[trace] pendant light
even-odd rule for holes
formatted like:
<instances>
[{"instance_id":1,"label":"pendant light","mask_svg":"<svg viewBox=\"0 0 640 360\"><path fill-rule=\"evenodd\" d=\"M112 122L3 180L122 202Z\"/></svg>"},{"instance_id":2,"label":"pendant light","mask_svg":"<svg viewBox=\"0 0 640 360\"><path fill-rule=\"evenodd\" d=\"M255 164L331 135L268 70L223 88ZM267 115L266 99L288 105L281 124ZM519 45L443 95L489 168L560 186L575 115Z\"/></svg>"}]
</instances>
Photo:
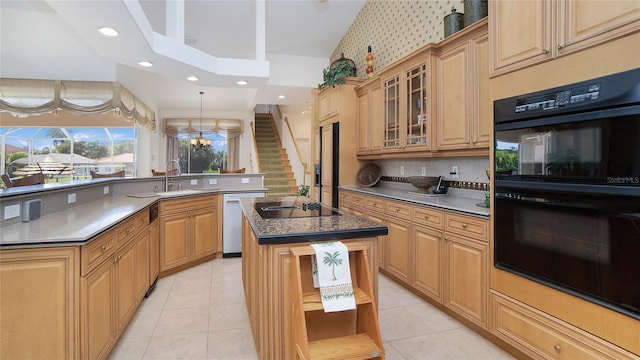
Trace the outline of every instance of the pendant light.
<instances>
[{"instance_id":1,"label":"pendant light","mask_svg":"<svg viewBox=\"0 0 640 360\"><path fill-rule=\"evenodd\" d=\"M199 136L196 138L191 139L190 143L191 143L193 149L197 151L200 150L204 150L210 147L211 145L211 140L203 138L202 127L202 115L203 103L202 101L204 92L200 91L202 92L199 92L201 96L200 115L200 129Z\"/></svg>"}]
</instances>

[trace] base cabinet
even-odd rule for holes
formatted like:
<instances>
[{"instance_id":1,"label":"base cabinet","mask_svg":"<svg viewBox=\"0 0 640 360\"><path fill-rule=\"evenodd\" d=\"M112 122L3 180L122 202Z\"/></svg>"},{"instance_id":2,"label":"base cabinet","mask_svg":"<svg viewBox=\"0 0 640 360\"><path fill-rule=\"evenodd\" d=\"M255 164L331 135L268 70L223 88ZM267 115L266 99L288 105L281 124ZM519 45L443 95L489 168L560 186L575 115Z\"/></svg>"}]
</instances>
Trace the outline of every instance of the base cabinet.
<instances>
[{"instance_id":1,"label":"base cabinet","mask_svg":"<svg viewBox=\"0 0 640 360\"><path fill-rule=\"evenodd\" d=\"M64 248L50 248L7 250L2 250L0 260L0 359L72 359L79 358L78 350L78 302L79 254L77 246Z\"/></svg>"},{"instance_id":2,"label":"base cabinet","mask_svg":"<svg viewBox=\"0 0 640 360\"><path fill-rule=\"evenodd\" d=\"M414 240L414 252L416 259L415 261L413 287L428 296L441 303L443 302L443 281L442 277L443 261L443 244L442 231L422 226L414 226L412 236Z\"/></svg>"},{"instance_id":3,"label":"base cabinet","mask_svg":"<svg viewBox=\"0 0 640 360\"><path fill-rule=\"evenodd\" d=\"M536 309L498 292L491 291L491 309L493 316L490 327L491 332L503 340L517 348L533 359L638 359L638 356L614 345Z\"/></svg>"},{"instance_id":4,"label":"base cabinet","mask_svg":"<svg viewBox=\"0 0 640 360\"><path fill-rule=\"evenodd\" d=\"M205 196L193 197L184 199L163 201L160 206L160 271L166 271L215 253L217 218L216 214L217 204L217 195L209 195Z\"/></svg>"},{"instance_id":5,"label":"base cabinet","mask_svg":"<svg viewBox=\"0 0 640 360\"><path fill-rule=\"evenodd\" d=\"M82 278L81 285L81 292L84 298L81 308L81 333L84 335L82 339L82 357L88 359L105 359L115 343L117 324L116 326L115 303L116 280L115 269L113 263L109 261L104 263L89 275Z\"/></svg>"}]
</instances>

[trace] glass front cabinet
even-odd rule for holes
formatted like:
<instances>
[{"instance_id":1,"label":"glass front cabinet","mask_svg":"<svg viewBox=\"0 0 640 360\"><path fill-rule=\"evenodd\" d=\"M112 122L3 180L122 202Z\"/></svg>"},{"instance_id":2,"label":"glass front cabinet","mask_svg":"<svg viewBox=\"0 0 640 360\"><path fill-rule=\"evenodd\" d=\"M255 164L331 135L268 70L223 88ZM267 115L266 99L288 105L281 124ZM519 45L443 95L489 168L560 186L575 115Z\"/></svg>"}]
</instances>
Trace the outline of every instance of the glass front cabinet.
<instances>
[{"instance_id":1,"label":"glass front cabinet","mask_svg":"<svg viewBox=\"0 0 640 360\"><path fill-rule=\"evenodd\" d=\"M383 81L384 121L384 135L383 152L421 151L430 149L430 113L431 109L430 102L430 83L429 70L426 60L418 64L403 69L395 75Z\"/></svg>"}]
</instances>

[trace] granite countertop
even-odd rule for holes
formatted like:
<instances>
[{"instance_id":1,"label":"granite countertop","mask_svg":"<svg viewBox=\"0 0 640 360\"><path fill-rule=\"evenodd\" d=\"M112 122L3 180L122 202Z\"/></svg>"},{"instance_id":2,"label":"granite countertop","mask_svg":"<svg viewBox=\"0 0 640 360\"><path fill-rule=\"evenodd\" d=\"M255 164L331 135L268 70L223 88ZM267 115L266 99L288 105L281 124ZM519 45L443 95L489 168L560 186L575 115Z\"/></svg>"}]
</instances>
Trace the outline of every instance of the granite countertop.
<instances>
[{"instance_id":1,"label":"granite countertop","mask_svg":"<svg viewBox=\"0 0 640 360\"><path fill-rule=\"evenodd\" d=\"M0 247L13 247L44 246L50 245L61 246L81 245L89 241L95 236L119 223L137 212L158 201L158 197L148 198L136 198L125 196L115 196L72 207L66 210L47 215L33 221L19 223L4 227L0 236Z\"/></svg>"},{"instance_id":2,"label":"granite countertop","mask_svg":"<svg viewBox=\"0 0 640 360\"><path fill-rule=\"evenodd\" d=\"M241 203L244 213L258 239L258 243L262 245L307 242L373 237L388 234L388 228L371 221L345 213L336 209L332 209L338 215L332 215L312 217L280 218L263 219L255 209L256 205L278 202L283 205L290 205L313 202L309 198L292 196L285 197L253 198L242 198ZM332 208L322 205L326 209Z\"/></svg>"},{"instance_id":3,"label":"granite countertop","mask_svg":"<svg viewBox=\"0 0 640 360\"><path fill-rule=\"evenodd\" d=\"M458 196L452 194L444 196L431 197L418 194L412 194L413 191L409 191L405 189L379 186L373 187L345 186L339 186L340 189L358 192L369 195L373 195L395 200L405 201L417 204L438 208L445 210L455 211L478 216L486 217L490 217L490 209L485 207L481 207L475 204L483 204L485 200Z\"/></svg>"}]
</instances>

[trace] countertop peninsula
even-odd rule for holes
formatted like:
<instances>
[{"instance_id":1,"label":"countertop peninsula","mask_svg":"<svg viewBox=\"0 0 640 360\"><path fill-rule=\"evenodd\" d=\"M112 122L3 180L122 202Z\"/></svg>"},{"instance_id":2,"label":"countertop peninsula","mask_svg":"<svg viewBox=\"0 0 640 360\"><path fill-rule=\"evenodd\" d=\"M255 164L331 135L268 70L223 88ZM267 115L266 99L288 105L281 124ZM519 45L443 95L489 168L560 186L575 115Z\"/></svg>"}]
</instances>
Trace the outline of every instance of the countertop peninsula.
<instances>
[{"instance_id":1,"label":"countertop peninsula","mask_svg":"<svg viewBox=\"0 0 640 360\"><path fill-rule=\"evenodd\" d=\"M388 228L366 219L354 216L336 209L332 209L335 215L308 217L276 218L264 219L255 208L265 204L279 203L284 206L294 206L305 203L315 203L310 199L305 197L287 196L285 197L250 198L242 198L241 203L243 211L255 234L260 245L271 244L283 244L290 243L375 237L388 234ZM326 209L332 208L322 205Z\"/></svg>"}]
</instances>

